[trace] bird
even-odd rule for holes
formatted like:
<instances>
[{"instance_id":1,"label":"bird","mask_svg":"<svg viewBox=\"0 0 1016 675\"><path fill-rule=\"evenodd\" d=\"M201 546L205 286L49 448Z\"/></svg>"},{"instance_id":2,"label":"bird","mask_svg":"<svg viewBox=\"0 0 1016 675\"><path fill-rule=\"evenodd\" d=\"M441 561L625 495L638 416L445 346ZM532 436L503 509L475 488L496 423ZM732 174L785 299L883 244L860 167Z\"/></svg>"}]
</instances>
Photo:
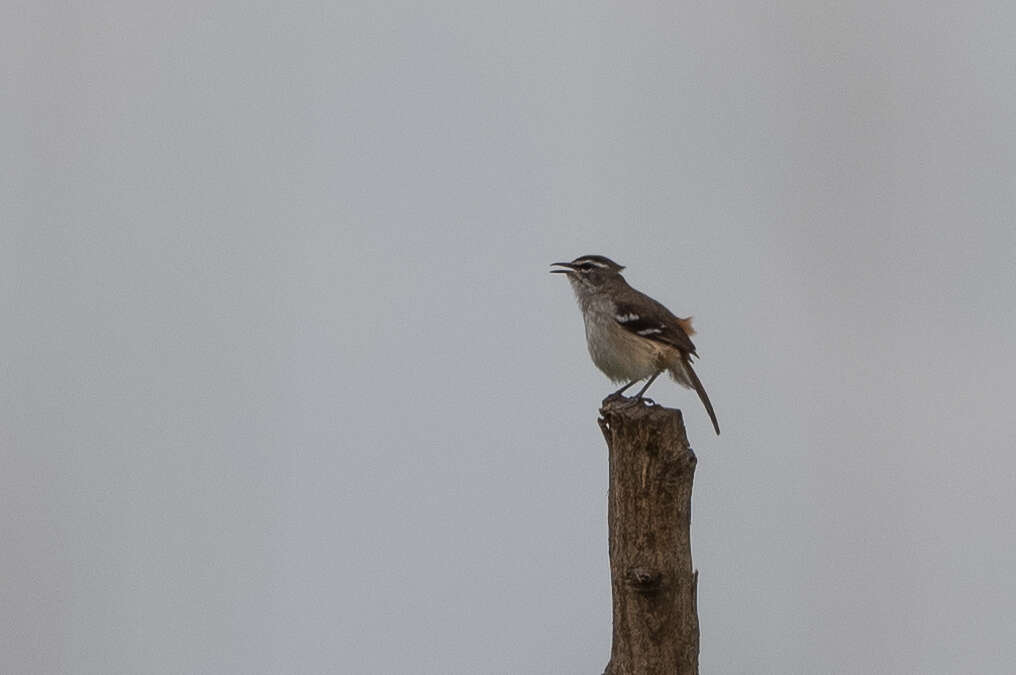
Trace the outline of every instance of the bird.
<instances>
[{"instance_id":1,"label":"bird","mask_svg":"<svg viewBox=\"0 0 1016 675\"><path fill-rule=\"evenodd\" d=\"M665 369L677 383L696 391L707 412L717 435L720 431L712 404L692 365L692 358L699 358L690 336L695 334L690 317L677 317L659 302L629 285L621 273L625 267L602 255L583 255L569 262L552 263L552 272L566 275L575 294L583 316L588 350L594 364L612 381L626 383L609 397L620 396L637 382L648 380L633 399L638 400Z\"/></svg>"}]
</instances>

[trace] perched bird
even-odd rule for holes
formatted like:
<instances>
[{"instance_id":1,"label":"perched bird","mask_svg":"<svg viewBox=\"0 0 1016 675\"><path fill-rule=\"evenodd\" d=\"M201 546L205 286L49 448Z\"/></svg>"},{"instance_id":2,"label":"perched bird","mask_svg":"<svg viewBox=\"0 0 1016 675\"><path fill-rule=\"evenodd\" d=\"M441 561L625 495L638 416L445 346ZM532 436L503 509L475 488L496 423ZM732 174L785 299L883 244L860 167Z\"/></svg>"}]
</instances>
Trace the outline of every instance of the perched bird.
<instances>
[{"instance_id":1,"label":"perched bird","mask_svg":"<svg viewBox=\"0 0 1016 675\"><path fill-rule=\"evenodd\" d=\"M630 286L620 273L624 267L601 255L584 255L570 262L553 263L553 272L566 274L576 295L584 320L588 350L595 365L613 381L627 383L612 395L619 395L639 381L649 378L635 398L639 400L658 375L667 369L675 381L697 392L718 435L719 429L715 413L707 394L691 365L692 358L697 356L696 349L689 336L695 334L689 318L678 318L660 303Z\"/></svg>"}]
</instances>

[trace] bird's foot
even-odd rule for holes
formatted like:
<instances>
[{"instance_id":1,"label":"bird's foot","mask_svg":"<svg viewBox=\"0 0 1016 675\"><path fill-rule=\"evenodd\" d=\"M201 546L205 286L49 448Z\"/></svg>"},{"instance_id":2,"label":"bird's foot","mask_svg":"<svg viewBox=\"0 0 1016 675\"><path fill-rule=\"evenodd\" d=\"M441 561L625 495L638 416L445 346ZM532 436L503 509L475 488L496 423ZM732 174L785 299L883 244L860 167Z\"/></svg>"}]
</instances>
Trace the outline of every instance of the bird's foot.
<instances>
[{"instance_id":1,"label":"bird's foot","mask_svg":"<svg viewBox=\"0 0 1016 675\"><path fill-rule=\"evenodd\" d=\"M656 405L655 401L651 398L639 396L640 397L627 397L617 392L614 392L606 397L602 403L614 406L627 407L643 405L651 407Z\"/></svg>"}]
</instances>

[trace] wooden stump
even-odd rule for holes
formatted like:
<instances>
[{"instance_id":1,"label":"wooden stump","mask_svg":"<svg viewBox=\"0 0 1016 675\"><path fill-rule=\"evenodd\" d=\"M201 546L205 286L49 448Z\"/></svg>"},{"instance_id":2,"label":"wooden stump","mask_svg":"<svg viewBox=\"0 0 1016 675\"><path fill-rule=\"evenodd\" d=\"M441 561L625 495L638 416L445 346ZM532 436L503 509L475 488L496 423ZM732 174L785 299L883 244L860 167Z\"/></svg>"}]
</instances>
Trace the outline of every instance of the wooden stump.
<instances>
[{"instance_id":1,"label":"wooden stump","mask_svg":"<svg viewBox=\"0 0 1016 675\"><path fill-rule=\"evenodd\" d=\"M609 550L613 603L613 629L611 657L603 675L698 675L699 631L696 602L697 572L693 570L690 543L691 500L696 458L689 445L680 411L617 396L604 399L598 420L609 449Z\"/></svg>"}]
</instances>

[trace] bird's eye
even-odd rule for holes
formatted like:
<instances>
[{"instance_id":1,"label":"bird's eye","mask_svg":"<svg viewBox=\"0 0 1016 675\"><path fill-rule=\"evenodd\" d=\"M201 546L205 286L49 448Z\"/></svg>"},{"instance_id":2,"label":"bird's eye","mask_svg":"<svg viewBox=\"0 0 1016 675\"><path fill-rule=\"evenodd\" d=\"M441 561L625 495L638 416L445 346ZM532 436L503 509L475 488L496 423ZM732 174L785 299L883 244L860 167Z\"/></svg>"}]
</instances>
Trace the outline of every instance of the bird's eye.
<instances>
[{"instance_id":1,"label":"bird's eye","mask_svg":"<svg viewBox=\"0 0 1016 675\"><path fill-rule=\"evenodd\" d=\"M578 266L583 271L588 271L592 269L593 267L594 266L590 263L584 263Z\"/></svg>"}]
</instances>

